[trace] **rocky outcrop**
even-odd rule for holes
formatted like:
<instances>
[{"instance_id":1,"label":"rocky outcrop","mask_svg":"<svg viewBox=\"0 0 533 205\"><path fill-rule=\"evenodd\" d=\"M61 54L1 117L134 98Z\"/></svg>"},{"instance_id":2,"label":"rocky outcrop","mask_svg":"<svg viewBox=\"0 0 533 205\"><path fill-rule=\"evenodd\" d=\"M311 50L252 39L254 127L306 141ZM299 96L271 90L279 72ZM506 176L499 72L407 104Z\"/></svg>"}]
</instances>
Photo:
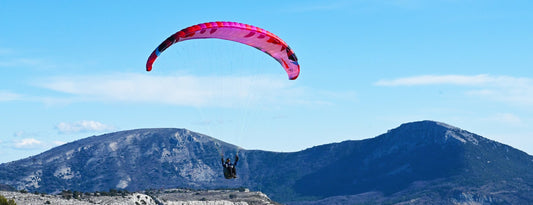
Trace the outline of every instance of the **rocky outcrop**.
<instances>
[{"instance_id":1,"label":"rocky outcrop","mask_svg":"<svg viewBox=\"0 0 533 205\"><path fill-rule=\"evenodd\" d=\"M247 190L202 190L180 189L171 189L165 190L150 191L146 193L131 193L121 196L95 196L94 193L88 194L82 194L74 198L60 194L59 195L37 194L4 191L0 191L1 195L8 199L13 199L17 204L32 205L52 204L71 205L91 205L95 204L118 205L137 205L141 204L146 205L253 205L277 205L279 204L271 200L264 194L260 192L251 192Z\"/></svg>"}]
</instances>

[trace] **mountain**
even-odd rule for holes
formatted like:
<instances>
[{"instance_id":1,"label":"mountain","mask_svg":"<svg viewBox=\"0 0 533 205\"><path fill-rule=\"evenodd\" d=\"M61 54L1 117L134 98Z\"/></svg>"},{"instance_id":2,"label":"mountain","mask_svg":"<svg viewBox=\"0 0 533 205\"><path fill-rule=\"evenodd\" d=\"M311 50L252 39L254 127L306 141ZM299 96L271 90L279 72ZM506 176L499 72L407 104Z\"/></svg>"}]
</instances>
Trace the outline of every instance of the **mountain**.
<instances>
[{"instance_id":1,"label":"mountain","mask_svg":"<svg viewBox=\"0 0 533 205\"><path fill-rule=\"evenodd\" d=\"M54 148L41 154L24 159L0 165L0 183L31 191L55 193L65 189L90 192L114 189L138 190L182 187L204 189L245 187L265 193L276 201L295 204L393 203L410 202L439 204L460 203L464 202L525 204L533 202L533 171L533 157L516 149L449 125L432 121L421 121L404 124L375 138L322 145L297 152L285 153L243 149L208 136L183 129L143 129L124 131L86 138ZM232 156L239 150L240 161L237 167L238 179L226 181L222 174L219 151L223 151L226 156Z\"/></svg>"},{"instance_id":2,"label":"mountain","mask_svg":"<svg viewBox=\"0 0 533 205\"><path fill-rule=\"evenodd\" d=\"M17 161L0 165L0 183L11 185L19 189L51 193L56 193L66 189L84 191L99 191L113 189L141 190L151 188L169 188L179 186L194 188L213 187L226 185L225 181L220 178L220 159L217 149L235 153L238 147L223 142L210 137L182 129L140 129L119 132L86 138L54 148L41 154Z\"/></svg>"},{"instance_id":3,"label":"mountain","mask_svg":"<svg viewBox=\"0 0 533 205\"><path fill-rule=\"evenodd\" d=\"M321 198L318 204L334 204L339 201L351 201L375 203L396 203L408 201L422 204L480 203L529 204L533 203L533 173L533 157L519 150L452 126L432 121L423 121L408 123L372 139L357 141L349 141L336 144L325 145L303 151L321 153L320 149L328 149L338 154L335 160L314 173L298 178L293 186L296 193ZM316 201L309 203L293 203L296 204L315 204Z\"/></svg>"}]
</instances>

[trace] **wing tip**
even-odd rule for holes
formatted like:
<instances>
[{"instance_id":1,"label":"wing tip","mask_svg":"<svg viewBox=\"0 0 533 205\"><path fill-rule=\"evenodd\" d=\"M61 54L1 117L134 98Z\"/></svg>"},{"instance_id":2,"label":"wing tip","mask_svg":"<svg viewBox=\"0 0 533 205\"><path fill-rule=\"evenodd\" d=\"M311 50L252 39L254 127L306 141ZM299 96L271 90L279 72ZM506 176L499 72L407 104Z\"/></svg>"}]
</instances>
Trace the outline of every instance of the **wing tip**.
<instances>
[{"instance_id":1,"label":"wing tip","mask_svg":"<svg viewBox=\"0 0 533 205\"><path fill-rule=\"evenodd\" d=\"M300 72L298 70L298 72L291 74L289 74L289 80L296 80L299 76Z\"/></svg>"},{"instance_id":2,"label":"wing tip","mask_svg":"<svg viewBox=\"0 0 533 205\"><path fill-rule=\"evenodd\" d=\"M155 49L150 56L147 61L146 66L146 71L148 72L152 70L152 66L154 62L158 56L158 49Z\"/></svg>"}]
</instances>

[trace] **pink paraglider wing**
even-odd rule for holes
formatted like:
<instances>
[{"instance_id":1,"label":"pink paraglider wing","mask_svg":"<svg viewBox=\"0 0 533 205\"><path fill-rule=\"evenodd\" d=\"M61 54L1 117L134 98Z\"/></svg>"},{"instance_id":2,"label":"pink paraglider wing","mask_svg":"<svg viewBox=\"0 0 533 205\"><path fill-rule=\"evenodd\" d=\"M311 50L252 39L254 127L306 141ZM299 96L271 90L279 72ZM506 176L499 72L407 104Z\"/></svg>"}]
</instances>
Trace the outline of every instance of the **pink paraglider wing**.
<instances>
[{"instance_id":1,"label":"pink paraglider wing","mask_svg":"<svg viewBox=\"0 0 533 205\"><path fill-rule=\"evenodd\" d=\"M257 27L245 24L233 22L210 22L196 25L185 28L170 36L155 49L147 60L146 70L151 72L153 63L162 52L175 43L187 40L196 39L215 38L228 40L242 43L256 48L268 54L278 61L283 67L292 81L299 76L300 70L297 58L291 48L280 38L268 31Z\"/></svg>"}]
</instances>

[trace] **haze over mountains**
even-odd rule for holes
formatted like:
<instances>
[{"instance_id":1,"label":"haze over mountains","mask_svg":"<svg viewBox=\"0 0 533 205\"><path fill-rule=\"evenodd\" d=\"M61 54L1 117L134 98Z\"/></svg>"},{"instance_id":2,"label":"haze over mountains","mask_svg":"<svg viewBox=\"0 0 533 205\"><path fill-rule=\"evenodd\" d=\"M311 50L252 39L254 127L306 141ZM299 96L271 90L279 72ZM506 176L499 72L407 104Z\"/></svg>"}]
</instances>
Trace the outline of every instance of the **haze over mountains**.
<instances>
[{"instance_id":1,"label":"haze over mountains","mask_svg":"<svg viewBox=\"0 0 533 205\"><path fill-rule=\"evenodd\" d=\"M124 131L86 138L54 148L41 154L24 159L0 165L0 184L10 185L20 190L56 193L65 190L87 191L91 192L113 189L137 190L181 187L203 189L246 187L254 191L261 191L276 201L295 204L376 203L392 203L410 201L435 204L444 203L479 202L525 204L533 202L533 157L521 151L458 128L435 121L421 121L404 124L381 135L370 139L340 142L318 146L297 152L285 153L256 150L243 150L238 147L207 136L184 129L143 129ZM232 156L239 150L238 178L234 180L223 179L219 150L223 150L227 156Z\"/></svg>"}]
</instances>

